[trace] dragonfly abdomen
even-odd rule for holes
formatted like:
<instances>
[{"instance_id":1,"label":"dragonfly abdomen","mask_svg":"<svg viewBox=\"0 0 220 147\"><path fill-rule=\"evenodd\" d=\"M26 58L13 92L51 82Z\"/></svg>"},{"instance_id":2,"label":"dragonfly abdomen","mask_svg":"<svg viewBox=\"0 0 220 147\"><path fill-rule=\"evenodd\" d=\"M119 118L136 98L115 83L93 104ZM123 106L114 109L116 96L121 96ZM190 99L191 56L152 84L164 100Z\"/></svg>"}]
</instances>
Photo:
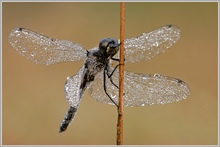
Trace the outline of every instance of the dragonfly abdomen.
<instances>
[{"instance_id":1,"label":"dragonfly abdomen","mask_svg":"<svg viewBox=\"0 0 220 147\"><path fill-rule=\"evenodd\" d=\"M59 133L60 133L66 130L69 124L70 124L74 117L76 113L77 109L77 107L73 107L71 105L67 112L60 126L60 128Z\"/></svg>"}]
</instances>

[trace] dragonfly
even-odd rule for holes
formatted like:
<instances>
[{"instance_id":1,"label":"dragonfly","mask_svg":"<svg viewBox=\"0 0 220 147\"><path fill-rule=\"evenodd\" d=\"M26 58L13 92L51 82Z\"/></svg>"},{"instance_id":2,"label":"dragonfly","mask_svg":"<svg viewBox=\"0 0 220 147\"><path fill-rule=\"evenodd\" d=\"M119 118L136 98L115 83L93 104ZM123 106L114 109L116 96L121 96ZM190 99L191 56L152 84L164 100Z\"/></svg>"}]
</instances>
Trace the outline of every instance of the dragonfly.
<instances>
[{"instance_id":1,"label":"dragonfly","mask_svg":"<svg viewBox=\"0 0 220 147\"><path fill-rule=\"evenodd\" d=\"M89 50L87 50L80 44L73 42L51 38L44 35L28 29L19 27L12 30L9 35L8 39L10 44L15 48L18 53L37 64L50 65L65 62L84 60L84 64L75 75L68 77L64 85L65 97L70 106L63 119L58 132L64 132L72 121L73 121L85 90L88 89L90 94L95 100L99 102L118 106L118 101L119 91L118 93L119 73L118 66L113 67L111 62L116 61L118 64L119 58L120 40L116 40L112 38L105 38L100 41L99 45ZM190 94L190 88L185 82L179 79L161 75L159 74L149 74L135 73L128 71L124 71L124 91L123 102L125 107L143 106L157 104L165 104L179 101L187 98ZM140 36L127 39L124 40L125 58L125 62L131 62L131 63L151 60L154 57L162 53L175 44L180 37L181 33L180 29L174 25L167 25L149 32L141 34Z\"/></svg>"}]
</instances>

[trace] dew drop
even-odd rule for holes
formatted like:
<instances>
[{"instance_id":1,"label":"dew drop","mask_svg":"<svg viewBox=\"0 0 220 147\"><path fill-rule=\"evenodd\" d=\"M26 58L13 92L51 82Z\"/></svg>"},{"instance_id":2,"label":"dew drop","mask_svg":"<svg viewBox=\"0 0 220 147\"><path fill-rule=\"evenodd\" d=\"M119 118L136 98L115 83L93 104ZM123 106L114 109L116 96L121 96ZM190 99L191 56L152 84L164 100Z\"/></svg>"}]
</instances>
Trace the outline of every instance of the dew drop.
<instances>
[{"instance_id":1,"label":"dew drop","mask_svg":"<svg viewBox=\"0 0 220 147\"><path fill-rule=\"evenodd\" d=\"M49 61L52 59L50 55L48 58Z\"/></svg>"},{"instance_id":2,"label":"dew drop","mask_svg":"<svg viewBox=\"0 0 220 147\"><path fill-rule=\"evenodd\" d=\"M22 51L24 54L26 52L26 48L23 48Z\"/></svg>"},{"instance_id":3,"label":"dew drop","mask_svg":"<svg viewBox=\"0 0 220 147\"><path fill-rule=\"evenodd\" d=\"M146 80L148 78L146 77L142 77L143 80Z\"/></svg>"},{"instance_id":4,"label":"dew drop","mask_svg":"<svg viewBox=\"0 0 220 147\"><path fill-rule=\"evenodd\" d=\"M161 105L165 104L162 100L160 103L161 104L163 104Z\"/></svg>"},{"instance_id":5,"label":"dew drop","mask_svg":"<svg viewBox=\"0 0 220 147\"><path fill-rule=\"evenodd\" d=\"M159 45L158 42L156 42L152 45L155 46L157 47Z\"/></svg>"},{"instance_id":6,"label":"dew drop","mask_svg":"<svg viewBox=\"0 0 220 147\"><path fill-rule=\"evenodd\" d=\"M27 35L29 33L24 31L23 30L23 34Z\"/></svg>"},{"instance_id":7,"label":"dew drop","mask_svg":"<svg viewBox=\"0 0 220 147\"><path fill-rule=\"evenodd\" d=\"M160 78L162 76L159 74L154 74L155 79L156 78Z\"/></svg>"},{"instance_id":8,"label":"dew drop","mask_svg":"<svg viewBox=\"0 0 220 147\"><path fill-rule=\"evenodd\" d=\"M76 59L74 57L70 59L70 61L74 61Z\"/></svg>"},{"instance_id":9,"label":"dew drop","mask_svg":"<svg viewBox=\"0 0 220 147\"><path fill-rule=\"evenodd\" d=\"M31 56L34 57L36 53L35 52L31 52Z\"/></svg>"},{"instance_id":10,"label":"dew drop","mask_svg":"<svg viewBox=\"0 0 220 147\"><path fill-rule=\"evenodd\" d=\"M189 96L184 96L183 99L185 99Z\"/></svg>"},{"instance_id":11,"label":"dew drop","mask_svg":"<svg viewBox=\"0 0 220 147\"><path fill-rule=\"evenodd\" d=\"M69 88L68 86L65 86L65 90L66 92L70 89Z\"/></svg>"},{"instance_id":12,"label":"dew drop","mask_svg":"<svg viewBox=\"0 0 220 147\"><path fill-rule=\"evenodd\" d=\"M153 105L154 103L153 102L149 102L149 105Z\"/></svg>"}]
</instances>

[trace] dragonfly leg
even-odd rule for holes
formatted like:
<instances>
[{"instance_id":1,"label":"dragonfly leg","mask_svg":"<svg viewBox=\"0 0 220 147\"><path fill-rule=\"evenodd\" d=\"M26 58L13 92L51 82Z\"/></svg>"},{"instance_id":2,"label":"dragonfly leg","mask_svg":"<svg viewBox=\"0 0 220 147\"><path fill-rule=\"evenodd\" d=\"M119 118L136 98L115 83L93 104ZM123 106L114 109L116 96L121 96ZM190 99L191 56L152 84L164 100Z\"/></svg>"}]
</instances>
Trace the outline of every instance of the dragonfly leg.
<instances>
[{"instance_id":1,"label":"dragonfly leg","mask_svg":"<svg viewBox=\"0 0 220 147\"><path fill-rule=\"evenodd\" d=\"M119 88L113 81L112 76L115 71L120 64L116 65L116 67L114 69L111 74L109 74L108 70L108 66L106 69L107 71L107 75L109 79L110 77L110 82L116 87L119 89ZM125 93L122 94L125 95Z\"/></svg>"},{"instance_id":2,"label":"dragonfly leg","mask_svg":"<svg viewBox=\"0 0 220 147\"><path fill-rule=\"evenodd\" d=\"M107 92L106 87L106 75L109 75L105 72L108 70L104 69L103 76L104 90L106 94L114 104L118 107L118 105L116 103Z\"/></svg>"},{"instance_id":3,"label":"dragonfly leg","mask_svg":"<svg viewBox=\"0 0 220 147\"><path fill-rule=\"evenodd\" d=\"M115 61L121 61L119 59L115 58L112 57L111 59ZM125 59L124 60L125 62Z\"/></svg>"},{"instance_id":4,"label":"dragonfly leg","mask_svg":"<svg viewBox=\"0 0 220 147\"><path fill-rule=\"evenodd\" d=\"M120 64L116 65L116 66L112 72L112 73L109 74L108 68L106 68L107 73L106 71L106 73L108 77L109 79L110 77L110 82L116 87L119 89L119 88L113 81L112 76L115 71Z\"/></svg>"},{"instance_id":5,"label":"dragonfly leg","mask_svg":"<svg viewBox=\"0 0 220 147\"><path fill-rule=\"evenodd\" d=\"M111 59L115 61L119 61L119 59L115 58L112 57Z\"/></svg>"}]
</instances>

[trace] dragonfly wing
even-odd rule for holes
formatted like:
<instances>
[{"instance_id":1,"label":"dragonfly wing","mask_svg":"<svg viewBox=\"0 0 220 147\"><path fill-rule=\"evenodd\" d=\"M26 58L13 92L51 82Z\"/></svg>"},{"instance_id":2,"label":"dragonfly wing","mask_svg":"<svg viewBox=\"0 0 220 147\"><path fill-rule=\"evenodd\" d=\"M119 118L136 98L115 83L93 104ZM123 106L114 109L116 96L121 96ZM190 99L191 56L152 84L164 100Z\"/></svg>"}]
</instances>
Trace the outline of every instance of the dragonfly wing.
<instances>
[{"instance_id":1,"label":"dragonfly wing","mask_svg":"<svg viewBox=\"0 0 220 147\"><path fill-rule=\"evenodd\" d=\"M67 77L67 81L65 82L64 89L66 99L68 103L72 106L78 106L80 102L81 98L83 95L84 90L81 86L81 84L85 75L86 70L84 66L78 71L78 73L73 76L69 77Z\"/></svg>"},{"instance_id":2,"label":"dragonfly wing","mask_svg":"<svg viewBox=\"0 0 220 147\"><path fill-rule=\"evenodd\" d=\"M33 61L34 63L47 65L54 64L62 62L74 61L83 60L86 58L86 51L84 47L76 43L64 40L53 39L28 29L22 28L17 28L13 30L12 31L9 36L8 39L10 43L20 54Z\"/></svg>"},{"instance_id":3,"label":"dragonfly wing","mask_svg":"<svg viewBox=\"0 0 220 147\"><path fill-rule=\"evenodd\" d=\"M141 106L156 104L163 104L170 103L184 99L186 99L190 94L190 90L186 83L178 79L173 78L159 75L157 74L138 74L126 71L125 70L124 87L124 106L128 107ZM101 88L101 85L103 85L103 80L102 76L99 76L90 87L90 93L93 98L98 101L104 103L109 104L113 104L109 98L105 95L103 88ZM116 103L118 103L118 90L115 86L111 84L109 80L107 82L107 86L108 92ZM119 74L117 69L113 75L113 79L114 83L118 84ZM99 85L97 89L96 85Z\"/></svg>"},{"instance_id":4,"label":"dragonfly wing","mask_svg":"<svg viewBox=\"0 0 220 147\"><path fill-rule=\"evenodd\" d=\"M157 55L163 52L170 47L175 43L176 43L179 38L181 33L179 28L177 26L171 25L167 25L147 33L143 33L143 34L137 37L127 39L126 38L124 42L125 54L125 62L135 62L146 61L151 59ZM119 53L118 53L114 56L117 58L119 58Z\"/></svg>"},{"instance_id":5,"label":"dragonfly wing","mask_svg":"<svg viewBox=\"0 0 220 147\"><path fill-rule=\"evenodd\" d=\"M90 95L97 101L108 104L113 104L113 103L106 94L104 90L103 75L103 69L101 72L97 73L97 76L96 74L95 79L91 84L89 88ZM111 83L109 78L106 78L106 83L107 91L111 98L117 103L118 99L118 89ZM117 81L115 82L118 86L118 78Z\"/></svg>"}]
</instances>

